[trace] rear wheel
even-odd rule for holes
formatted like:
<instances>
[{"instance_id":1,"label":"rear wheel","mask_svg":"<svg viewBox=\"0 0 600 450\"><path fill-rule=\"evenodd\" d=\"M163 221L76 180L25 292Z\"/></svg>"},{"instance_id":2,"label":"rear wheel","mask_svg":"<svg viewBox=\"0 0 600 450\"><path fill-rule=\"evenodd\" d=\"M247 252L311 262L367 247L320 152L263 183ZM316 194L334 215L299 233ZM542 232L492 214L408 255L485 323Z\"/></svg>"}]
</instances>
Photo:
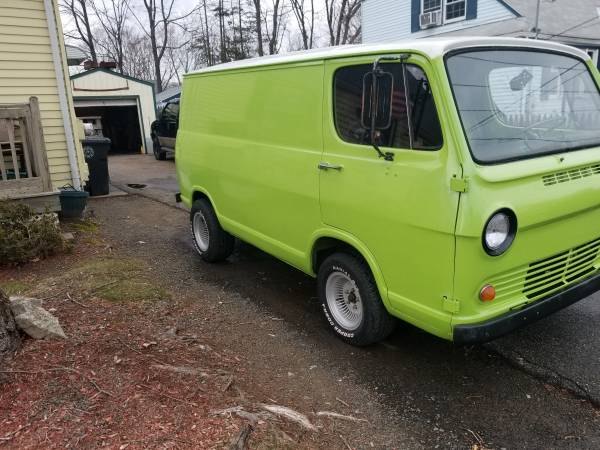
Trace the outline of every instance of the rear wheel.
<instances>
[{"instance_id":1,"label":"rear wheel","mask_svg":"<svg viewBox=\"0 0 600 450\"><path fill-rule=\"evenodd\" d=\"M201 199L195 201L192 206L190 214L191 228L192 236L195 247L202 259L208 262L217 262L222 261L229 257L233 252L235 241L234 237L222 229L219 223L213 207L207 199Z\"/></svg>"},{"instance_id":2,"label":"rear wheel","mask_svg":"<svg viewBox=\"0 0 600 450\"><path fill-rule=\"evenodd\" d=\"M166 152L162 151L161 148L158 138L154 138L153 141L153 152L156 160L165 160L166 158Z\"/></svg>"},{"instance_id":3,"label":"rear wheel","mask_svg":"<svg viewBox=\"0 0 600 450\"><path fill-rule=\"evenodd\" d=\"M368 345L383 340L393 331L396 321L386 310L381 300L375 281L367 264L357 257L344 253L335 253L327 258L321 265L318 272L318 291L320 302L328 322L337 335L350 344L360 346Z\"/></svg>"}]
</instances>

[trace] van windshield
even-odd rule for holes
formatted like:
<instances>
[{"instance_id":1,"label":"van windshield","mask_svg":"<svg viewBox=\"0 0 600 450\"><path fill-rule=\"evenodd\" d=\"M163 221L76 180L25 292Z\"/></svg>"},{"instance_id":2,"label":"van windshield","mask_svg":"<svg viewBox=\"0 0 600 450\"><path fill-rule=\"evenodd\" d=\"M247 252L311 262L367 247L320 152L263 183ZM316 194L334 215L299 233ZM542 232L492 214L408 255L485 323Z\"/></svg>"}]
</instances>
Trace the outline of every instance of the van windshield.
<instances>
[{"instance_id":1,"label":"van windshield","mask_svg":"<svg viewBox=\"0 0 600 450\"><path fill-rule=\"evenodd\" d=\"M451 54L445 61L458 110L473 158L479 163L490 164L591 147L600 145L600 93L586 65L579 59L554 53L526 50L479 50Z\"/></svg>"}]
</instances>

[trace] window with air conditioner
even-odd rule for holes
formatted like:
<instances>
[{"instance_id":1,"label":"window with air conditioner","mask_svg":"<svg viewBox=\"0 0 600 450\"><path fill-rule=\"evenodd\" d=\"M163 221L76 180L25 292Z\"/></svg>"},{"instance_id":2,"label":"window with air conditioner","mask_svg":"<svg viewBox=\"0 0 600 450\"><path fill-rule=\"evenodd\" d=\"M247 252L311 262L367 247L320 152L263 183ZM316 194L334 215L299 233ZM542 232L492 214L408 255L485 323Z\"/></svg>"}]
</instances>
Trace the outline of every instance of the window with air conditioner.
<instances>
[{"instance_id":1,"label":"window with air conditioner","mask_svg":"<svg viewBox=\"0 0 600 450\"><path fill-rule=\"evenodd\" d=\"M421 4L420 25L422 29L459 21L466 19L466 7L467 0L422 0Z\"/></svg>"}]
</instances>

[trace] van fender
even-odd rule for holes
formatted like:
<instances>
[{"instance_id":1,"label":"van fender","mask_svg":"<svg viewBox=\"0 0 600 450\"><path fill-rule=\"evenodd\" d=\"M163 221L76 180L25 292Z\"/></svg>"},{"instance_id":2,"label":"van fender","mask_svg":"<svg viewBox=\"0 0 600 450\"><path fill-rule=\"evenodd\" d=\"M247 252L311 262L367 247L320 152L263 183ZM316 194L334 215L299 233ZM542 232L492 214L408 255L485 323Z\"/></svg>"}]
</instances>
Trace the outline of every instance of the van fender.
<instances>
[{"instance_id":1,"label":"van fender","mask_svg":"<svg viewBox=\"0 0 600 450\"><path fill-rule=\"evenodd\" d=\"M309 257L310 257L309 265L312 269L315 248L317 241L322 238L330 238L338 240L348 245L358 252L364 259L367 263L372 273L379 291L382 301L388 311L393 311L388 298L388 290L386 282L382 272L373 255L365 244L353 235L344 231L339 229L328 228L318 230L311 236Z\"/></svg>"},{"instance_id":2,"label":"van fender","mask_svg":"<svg viewBox=\"0 0 600 450\"><path fill-rule=\"evenodd\" d=\"M194 203L194 198L198 193L207 198L211 204L218 218L220 215L217 207L212 197L207 190L200 186L194 185L191 189L191 196L189 200L190 206Z\"/></svg>"}]
</instances>

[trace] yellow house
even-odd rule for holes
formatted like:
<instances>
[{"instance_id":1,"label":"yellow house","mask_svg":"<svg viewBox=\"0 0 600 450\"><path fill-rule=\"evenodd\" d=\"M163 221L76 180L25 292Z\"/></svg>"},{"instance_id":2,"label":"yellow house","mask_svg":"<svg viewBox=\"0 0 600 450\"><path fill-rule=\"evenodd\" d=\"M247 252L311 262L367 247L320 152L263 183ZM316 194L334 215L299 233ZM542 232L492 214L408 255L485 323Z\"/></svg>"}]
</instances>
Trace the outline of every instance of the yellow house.
<instances>
[{"instance_id":1,"label":"yellow house","mask_svg":"<svg viewBox=\"0 0 600 450\"><path fill-rule=\"evenodd\" d=\"M23 199L38 207L43 205L55 208L58 204L57 190L68 184L79 190L87 176L87 172L79 139L79 127L75 116L67 66L67 58L58 8L57 0L0 0L0 198Z\"/></svg>"}]
</instances>

